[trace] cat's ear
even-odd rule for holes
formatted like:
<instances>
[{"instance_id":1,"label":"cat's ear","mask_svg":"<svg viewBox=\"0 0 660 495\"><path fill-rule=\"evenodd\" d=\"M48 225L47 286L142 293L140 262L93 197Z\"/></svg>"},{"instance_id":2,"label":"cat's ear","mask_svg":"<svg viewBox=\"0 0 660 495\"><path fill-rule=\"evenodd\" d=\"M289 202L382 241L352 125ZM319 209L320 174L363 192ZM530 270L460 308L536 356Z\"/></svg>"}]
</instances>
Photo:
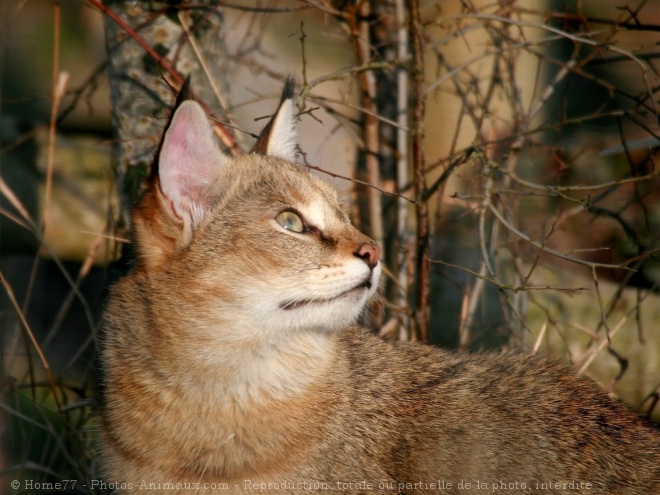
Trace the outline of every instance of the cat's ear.
<instances>
[{"instance_id":1,"label":"cat's ear","mask_svg":"<svg viewBox=\"0 0 660 495\"><path fill-rule=\"evenodd\" d=\"M293 79L289 78L286 82L284 87L279 105L275 113L260 135L252 151L259 154L283 158L290 161L295 161L297 154L297 139L296 130L295 107L292 100L295 83Z\"/></svg>"},{"instance_id":2,"label":"cat's ear","mask_svg":"<svg viewBox=\"0 0 660 495\"><path fill-rule=\"evenodd\" d=\"M160 191L165 195L176 215L185 221L190 218L195 224L212 204L215 196L210 187L215 181L221 168L229 159L219 149L216 143L212 128L202 107L193 100L185 100L178 105L163 138L158 158L157 172Z\"/></svg>"},{"instance_id":3,"label":"cat's ear","mask_svg":"<svg viewBox=\"0 0 660 495\"><path fill-rule=\"evenodd\" d=\"M189 89L189 78L183 85L154 159L147 187L132 212L134 240L140 264L147 269L155 269L169 262L172 256L190 243L197 227L208 211L217 201L220 193L216 190L218 176L223 168L231 159L223 154L218 147L212 128L202 107L192 99Z\"/></svg>"}]
</instances>

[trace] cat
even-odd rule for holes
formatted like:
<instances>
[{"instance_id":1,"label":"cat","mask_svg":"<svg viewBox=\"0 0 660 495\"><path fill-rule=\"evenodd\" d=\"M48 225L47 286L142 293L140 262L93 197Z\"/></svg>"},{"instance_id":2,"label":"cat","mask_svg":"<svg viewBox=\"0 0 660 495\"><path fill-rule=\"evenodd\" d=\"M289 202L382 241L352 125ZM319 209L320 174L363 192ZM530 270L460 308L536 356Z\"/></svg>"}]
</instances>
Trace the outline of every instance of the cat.
<instances>
[{"instance_id":1,"label":"cat","mask_svg":"<svg viewBox=\"0 0 660 495\"><path fill-rule=\"evenodd\" d=\"M382 340L355 322L376 290L381 271L380 248L354 227L334 188L295 161L297 150L292 82L287 83L277 110L250 153L231 159L219 150L206 114L183 87L159 147L145 192L133 212L135 267L112 289L104 316L102 405L99 420L105 477L100 486L116 493L237 493L462 494L502 493L647 495L660 493L660 432L586 379L534 355L494 354L458 354L417 343Z\"/></svg>"}]
</instances>

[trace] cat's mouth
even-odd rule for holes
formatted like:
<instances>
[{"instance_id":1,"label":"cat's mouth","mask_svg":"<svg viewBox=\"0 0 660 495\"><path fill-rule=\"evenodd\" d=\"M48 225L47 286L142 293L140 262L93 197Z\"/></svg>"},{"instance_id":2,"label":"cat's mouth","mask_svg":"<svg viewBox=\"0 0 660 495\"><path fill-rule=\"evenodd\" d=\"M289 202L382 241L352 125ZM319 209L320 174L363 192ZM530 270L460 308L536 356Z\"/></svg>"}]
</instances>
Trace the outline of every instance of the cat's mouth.
<instances>
[{"instance_id":1,"label":"cat's mouth","mask_svg":"<svg viewBox=\"0 0 660 495\"><path fill-rule=\"evenodd\" d=\"M311 305L322 304L344 298L355 296L362 293L365 290L370 290L373 285L370 278L353 287L335 296L330 298L312 299L290 300L280 303L279 307L284 310L292 310Z\"/></svg>"}]
</instances>

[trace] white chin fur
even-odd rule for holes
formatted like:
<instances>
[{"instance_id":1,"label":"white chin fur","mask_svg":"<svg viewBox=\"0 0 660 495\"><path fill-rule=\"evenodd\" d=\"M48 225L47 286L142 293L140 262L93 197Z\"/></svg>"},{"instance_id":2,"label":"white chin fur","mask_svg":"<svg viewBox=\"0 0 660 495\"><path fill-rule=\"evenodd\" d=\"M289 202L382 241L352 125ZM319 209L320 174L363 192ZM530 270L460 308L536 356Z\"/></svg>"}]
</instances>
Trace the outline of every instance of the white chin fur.
<instances>
[{"instance_id":1,"label":"white chin fur","mask_svg":"<svg viewBox=\"0 0 660 495\"><path fill-rule=\"evenodd\" d=\"M342 279L338 280L325 290L312 291L301 298L293 299L291 304L287 306L287 299L280 303L279 314L283 321L294 327L303 328L318 328L326 330L335 330L346 326L354 322L362 312L367 302L376 291L381 270L380 263L376 266L368 280L368 285L365 280L369 275L369 270L362 262L356 260L355 265L346 268L351 273Z\"/></svg>"},{"instance_id":2,"label":"white chin fur","mask_svg":"<svg viewBox=\"0 0 660 495\"><path fill-rule=\"evenodd\" d=\"M330 331L342 328L354 322L363 310L367 302L376 290L376 286L372 285L370 289L364 288L356 289L332 299L316 301L312 300L304 302L291 309L280 309L281 316L286 325L295 328L318 328Z\"/></svg>"},{"instance_id":3,"label":"white chin fur","mask_svg":"<svg viewBox=\"0 0 660 495\"><path fill-rule=\"evenodd\" d=\"M264 331L281 337L283 332L310 329L329 331L340 329L355 322L363 310L367 302L376 292L381 270L380 262L371 274L369 287L361 285L370 272L361 260L362 266L356 265L353 275L340 280L323 290L306 289L302 295L290 287L271 287L269 293L275 298L264 297L264 293L260 291L260 301L253 306L255 319L254 324Z\"/></svg>"}]
</instances>

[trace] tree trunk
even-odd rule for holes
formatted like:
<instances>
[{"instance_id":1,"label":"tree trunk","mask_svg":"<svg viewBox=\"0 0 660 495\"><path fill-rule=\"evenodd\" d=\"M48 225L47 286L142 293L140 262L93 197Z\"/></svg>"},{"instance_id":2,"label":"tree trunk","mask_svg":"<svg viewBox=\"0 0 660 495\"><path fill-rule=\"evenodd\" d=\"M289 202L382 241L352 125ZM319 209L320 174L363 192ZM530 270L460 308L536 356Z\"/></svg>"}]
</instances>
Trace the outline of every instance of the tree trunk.
<instances>
[{"instance_id":1,"label":"tree trunk","mask_svg":"<svg viewBox=\"0 0 660 495\"><path fill-rule=\"evenodd\" d=\"M190 74L192 78L192 89L199 99L213 109L222 110L218 114L223 120L225 107L223 95L227 94L226 66L227 60L224 39L223 11L211 0L200 0L193 9L180 9L176 5L157 10L149 10L151 5L161 5L148 2L127 2L123 0L105 0L105 14L106 45L109 61L109 74L115 134L115 167L122 206L122 217L128 225L127 212L139 193L143 180L149 172L149 168L173 100L184 77ZM231 134L223 128L219 133L225 146L235 152L235 143Z\"/></svg>"}]
</instances>

